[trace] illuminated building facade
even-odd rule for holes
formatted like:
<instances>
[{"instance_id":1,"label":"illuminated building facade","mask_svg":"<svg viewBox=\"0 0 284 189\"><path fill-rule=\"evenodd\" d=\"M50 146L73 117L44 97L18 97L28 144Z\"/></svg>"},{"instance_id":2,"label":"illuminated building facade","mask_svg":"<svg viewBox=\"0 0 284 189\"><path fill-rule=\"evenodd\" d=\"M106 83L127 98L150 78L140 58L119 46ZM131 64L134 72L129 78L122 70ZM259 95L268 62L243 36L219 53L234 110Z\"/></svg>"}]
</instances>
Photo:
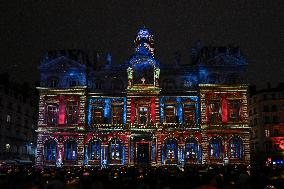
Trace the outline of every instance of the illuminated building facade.
<instances>
[{"instance_id":1,"label":"illuminated building facade","mask_svg":"<svg viewBox=\"0 0 284 189\"><path fill-rule=\"evenodd\" d=\"M41 85L38 89L40 93L37 153L37 165L54 166L82 166L135 165L139 164L160 165L176 165L183 166L191 164L250 163L249 142L249 133L247 109L247 86L245 78L247 63L241 54L238 48L208 47L203 47L199 44L192 51L192 65L183 65L178 62L173 65L162 65L155 59L154 42L152 34L145 27L138 31L135 41L135 51L128 62L124 64L112 64L111 55L107 55L107 64L100 68L94 67L83 53L79 51L69 51L50 53L43 59L39 68L41 72Z\"/></svg>"},{"instance_id":2,"label":"illuminated building facade","mask_svg":"<svg viewBox=\"0 0 284 189\"><path fill-rule=\"evenodd\" d=\"M284 84L280 83L277 87L272 88L269 84L266 89L252 92L249 101L249 123L252 129L251 145L252 151L252 161L257 162L282 165L284 164Z\"/></svg>"}]
</instances>

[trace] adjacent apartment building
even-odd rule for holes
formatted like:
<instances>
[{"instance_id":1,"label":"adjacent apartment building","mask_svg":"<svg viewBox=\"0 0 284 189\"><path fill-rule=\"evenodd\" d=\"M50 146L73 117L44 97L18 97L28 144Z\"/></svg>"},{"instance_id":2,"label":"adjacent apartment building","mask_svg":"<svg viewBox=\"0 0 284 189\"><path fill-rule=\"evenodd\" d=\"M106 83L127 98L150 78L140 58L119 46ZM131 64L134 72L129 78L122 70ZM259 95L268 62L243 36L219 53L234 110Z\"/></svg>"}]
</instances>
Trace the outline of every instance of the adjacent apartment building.
<instances>
[{"instance_id":1,"label":"adjacent apartment building","mask_svg":"<svg viewBox=\"0 0 284 189\"><path fill-rule=\"evenodd\" d=\"M1 74L0 77L0 160L27 160L34 161L35 156L36 140L37 138L35 130L37 126L38 99L36 90L32 88L26 84L21 84L11 81L8 74Z\"/></svg>"},{"instance_id":2,"label":"adjacent apartment building","mask_svg":"<svg viewBox=\"0 0 284 189\"><path fill-rule=\"evenodd\" d=\"M251 142L252 154L252 160L255 162L263 162L274 164L284 164L284 83L280 83L278 86L273 88L268 84L267 88L262 90L256 91L252 91L250 96L249 103L249 122L252 128Z\"/></svg>"}]
</instances>

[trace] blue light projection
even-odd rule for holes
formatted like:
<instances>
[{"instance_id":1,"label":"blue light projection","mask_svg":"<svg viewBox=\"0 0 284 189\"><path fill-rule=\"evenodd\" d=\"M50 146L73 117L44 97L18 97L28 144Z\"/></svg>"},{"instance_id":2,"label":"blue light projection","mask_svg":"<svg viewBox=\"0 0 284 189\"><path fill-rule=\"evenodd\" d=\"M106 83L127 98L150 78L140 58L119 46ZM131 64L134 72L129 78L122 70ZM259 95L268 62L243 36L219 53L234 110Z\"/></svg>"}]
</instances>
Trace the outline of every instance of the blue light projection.
<instances>
[{"instance_id":1,"label":"blue light projection","mask_svg":"<svg viewBox=\"0 0 284 189\"><path fill-rule=\"evenodd\" d=\"M164 144L162 144L161 147L162 150L161 151L162 155L161 153L161 162L163 166L164 163L164 157L165 159L164 155L165 157L164 152Z\"/></svg>"},{"instance_id":2,"label":"blue light projection","mask_svg":"<svg viewBox=\"0 0 284 189\"><path fill-rule=\"evenodd\" d=\"M164 98L162 96L160 99L160 119L161 123L164 123L164 104L165 106L164 102Z\"/></svg>"},{"instance_id":3,"label":"blue light projection","mask_svg":"<svg viewBox=\"0 0 284 189\"><path fill-rule=\"evenodd\" d=\"M108 123L110 123L110 117L111 111L110 113L111 103L110 105L111 101L109 98L106 98L105 101L104 112L104 116L107 120Z\"/></svg>"},{"instance_id":4,"label":"blue light projection","mask_svg":"<svg viewBox=\"0 0 284 189\"><path fill-rule=\"evenodd\" d=\"M85 146L85 150L84 157L85 155L84 160L84 165L88 165L88 159L89 161L88 152L88 148L89 147Z\"/></svg>"},{"instance_id":5,"label":"blue light projection","mask_svg":"<svg viewBox=\"0 0 284 189\"><path fill-rule=\"evenodd\" d=\"M124 166L125 162L125 148L126 147L122 146L122 163Z\"/></svg>"},{"instance_id":6,"label":"blue light projection","mask_svg":"<svg viewBox=\"0 0 284 189\"><path fill-rule=\"evenodd\" d=\"M156 140L152 141L152 161L155 161L156 159L156 141L154 141Z\"/></svg>"},{"instance_id":7,"label":"blue light projection","mask_svg":"<svg viewBox=\"0 0 284 189\"><path fill-rule=\"evenodd\" d=\"M207 69L200 67L199 70L199 83L208 83L209 78L208 77L209 74Z\"/></svg>"},{"instance_id":8,"label":"blue light projection","mask_svg":"<svg viewBox=\"0 0 284 189\"><path fill-rule=\"evenodd\" d=\"M176 98L177 106L177 114L180 125L181 124L183 123L183 111L182 102L180 97L178 97Z\"/></svg>"}]
</instances>

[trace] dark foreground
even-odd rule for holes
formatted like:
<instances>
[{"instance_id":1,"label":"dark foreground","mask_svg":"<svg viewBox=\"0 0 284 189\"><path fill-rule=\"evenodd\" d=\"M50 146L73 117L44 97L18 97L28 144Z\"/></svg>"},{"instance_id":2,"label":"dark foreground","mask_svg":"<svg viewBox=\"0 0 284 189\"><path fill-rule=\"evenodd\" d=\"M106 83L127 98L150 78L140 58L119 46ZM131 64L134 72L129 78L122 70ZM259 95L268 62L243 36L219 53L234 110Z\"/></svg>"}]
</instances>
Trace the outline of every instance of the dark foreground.
<instances>
[{"instance_id":1,"label":"dark foreground","mask_svg":"<svg viewBox=\"0 0 284 189\"><path fill-rule=\"evenodd\" d=\"M272 185L276 188L284 188L284 167L263 167L257 166L253 167L249 167L242 165L232 165L228 166L200 166L188 167L183 170L181 170L176 167L112 167L107 169L93 168L60 168L62 169L52 168L40 169L35 167L17 166L1 166L0 188L3 189L86 189L106 189L110 188L117 189L123 188L140 189L167 189L184 188L188 189L192 188L201 189L205 188L210 189L221 188L221 189L250 188L257 189L270 188L266 185Z\"/></svg>"}]
</instances>

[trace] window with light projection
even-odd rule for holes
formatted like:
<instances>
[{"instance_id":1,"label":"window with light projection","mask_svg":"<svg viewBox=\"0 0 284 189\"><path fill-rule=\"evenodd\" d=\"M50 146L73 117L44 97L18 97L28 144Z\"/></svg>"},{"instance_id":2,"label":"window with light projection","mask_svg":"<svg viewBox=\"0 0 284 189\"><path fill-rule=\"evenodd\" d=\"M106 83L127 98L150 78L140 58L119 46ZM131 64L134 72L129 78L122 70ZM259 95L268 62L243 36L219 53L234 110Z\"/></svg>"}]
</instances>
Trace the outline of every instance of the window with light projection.
<instances>
[{"instance_id":1,"label":"window with light projection","mask_svg":"<svg viewBox=\"0 0 284 189\"><path fill-rule=\"evenodd\" d=\"M234 122L238 122L242 120L240 120L241 116L241 102L238 100L229 100L228 103L228 111L229 121Z\"/></svg>"},{"instance_id":2,"label":"window with light projection","mask_svg":"<svg viewBox=\"0 0 284 189\"><path fill-rule=\"evenodd\" d=\"M165 104L164 113L164 117L165 115L164 119L166 123L176 123L177 119L176 121L176 105L174 104Z\"/></svg>"},{"instance_id":3,"label":"window with light projection","mask_svg":"<svg viewBox=\"0 0 284 189\"><path fill-rule=\"evenodd\" d=\"M221 104L219 100L218 102L217 100L215 101L210 101L208 104L208 119L209 123L220 123L222 120Z\"/></svg>"},{"instance_id":4,"label":"window with light projection","mask_svg":"<svg viewBox=\"0 0 284 189\"><path fill-rule=\"evenodd\" d=\"M236 137L235 137L231 139L230 139L229 143L230 149L230 157L233 158L242 158L243 156L243 142L240 138Z\"/></svg>"},{"instance_id":5,"label":"window with light projection","mask_svg":"<svg viewBox=\"0 0 284 189\"><path fill-rule=\"evenodd\" d=\"M50 104L48 105L47 106L47 115L46 117L47 123L52 124L57 124L58 122L58 104Z\"/></svg>"},{"instance_id":6,"label":"window with light projection","mask_svg":"<svg viewBox=\"0 0 284 189\"><path fill-rule=\"evenodd\" d=\"M185 147L185 158L186 160L190 160L197 159L198 157L198 143L196 139L194 138L190 138L186 140Z\"/></svg>"},{"instance_id":7,"label":"window with light projection","mask_svg":"<svg viewBox=\"0 0 284 189\"><path fill-rule=\"evenodd\" d=\"M101 142L99 141L100 140L94 139L90 141L88 145L88 159L91 160L100 160L101 144Z\"/></svg>"},{"instance_id":8,"label":"window with light projection","mask_svg":"<svg viewBox=\"0 0 284 189\"><path fill-rule=\"evenodd\" d=\"M99 106L93 106L92 111L92 123L95 124L100 124L104 123L104 114L103 107Z\"/></svg>"},{"instance_id":9,"label":"window with light projection","mask_svg":"<svg viewBox=\"0 0 284 189\"><path fill-rule=\"evenodd\" d=\"M139 114L138 119L139 119L138 122L139 124L143 124L144 125L148 123L149 114L148 109L148 107L138 107L138 116Z\"/></svg>"},{"instance_id":10,"label":"window with light projection","mask_svg":"<svg viewBox=\"0 0 284 189\"><path fill-rule=\"evenodd\" d=\"M223 150L222 141L220 138L212 138L209 142L209 157L212 159L218 159L222 158L222 154Z\"/></svg>"},{"instance_id":11,"label":"window with light projection","mask_svg":"<svg viewBox=\"0 0 284 189\"><path fill-rule=\"evenodd\" d=\"M45 160L50 161L55 161L56 159L56 143L57 145L56 141L55 141L51 139L51 140L46 141L44 145L44 150Z\"/></svg>"},{"instance_id":12,"label":"window with light projection","mask_svg":"<svg viewBox=\"0 0 284 189\"><path fill-rule=\"evenodd\" d=\"M120 140L116 138L116 139L111 140L110 145L110 159L113 160L119 160L121 159L121 155L122 149Z\"/></svg>"},{"instance_id":13,"label":"window with light projection","mask_svg":"<svg viewBox=\"0 0 284 189\"><path fill-rule=\"evenodd\" d=\"M78 121L78 102L76 101L70 101L72 102L68 102L67 107L67 123L72 124L77 123Z\"/></svg>"},{"instance_id":14,"label":"window with light projection","mask_svg":"<svg viewBox=\"0 0 284 189\"><path fill-rule=\"evenodd\" d=\"M184 122L187 123L194 123L195 121L195 104L184 104L183 110L183 114Z\"/></svg>"},{"instance_id":15,"label":"window with light projection","mask_svg":"<svg viewBox=\"0 0 284 189\"><path fill-rule=\"evenodd\" d=\"M119 124L123 123L123 105L111 105L111 110L112 120L112 124Z\"/></svg>"},{"instance_id":16,"label":"window with light projection","mask_svg":"<svg viewBox=\"0 0 284 189\"><path fill-rule=\"evenodd\" d=\"M176 139L170 138L172 139L167 139L165 142L165 150L164 148L165 154L165 158L168 160L177 160L178 144Z\"/></svg>"},{"instance_id":17,"label":"window with light projection","mask_svg":"<svg viewBox=\"0 0 284 189\"><path fill-rule=\"evenodd\" d=\"M77 156L76 158L77 154L77 145L76 141L72 140L68 140L65 144L65 150L64 148L65 156L65 160L74 160L72 161L76 160Z\"/></svg>"}]
</instances>

